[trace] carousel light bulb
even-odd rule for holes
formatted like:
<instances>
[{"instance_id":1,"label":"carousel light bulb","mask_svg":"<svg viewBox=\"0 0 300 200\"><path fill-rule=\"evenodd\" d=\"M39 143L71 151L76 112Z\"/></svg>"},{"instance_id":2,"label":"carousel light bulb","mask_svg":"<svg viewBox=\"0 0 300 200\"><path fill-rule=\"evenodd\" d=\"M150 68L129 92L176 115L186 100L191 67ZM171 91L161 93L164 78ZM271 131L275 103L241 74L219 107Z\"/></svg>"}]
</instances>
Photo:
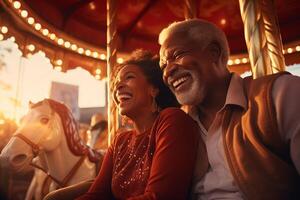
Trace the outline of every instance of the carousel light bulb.
<instances>
[{"instance_id":1,"label":"carousel light bulb","mask_svg":"<svg viewBox=\"0 0 300 200\"><path fill-rule=\"evenodd\" d=\"M117 63L122 64L124 62L123 58L118 58L117 61Z\"/></svg>"},{"instance_id":2,"label":"carousel light bulb","mask_svg":"<svg viewBox=\"0 0 300 200\"><path fill-rule=\"evenodd\" d=\"M91 51L89 49L85 51L85 53L88 57L89 56L91 55Z\"/></svg>"},{"instance_id":3,"label":"carousel light bulb","mask_svg":"<svg viewBox=\"0 0 300 200\"><path fill-rule=\"evenodd\" d=\"M59 60L56 60L56 64L60 66L64 63L63 62L61 59L57 59Z\"/></svg>"},{"instance_id":4,"label":"carousel light bulb","mask_svg":"<svg viewBox=\"0 0 300 200\"><path fill-rule=\"evenodd\" d=\"M243 58L242 61L243 63L247 63L248 61L248 59L247 58Z\"/></svg>"},{"instance_id":5,"label":"carousel light bulb","mask_svg":"<svg viewBox=\"0 0 300 200\"><path fill-rule=\"evenodd\" d=\"M300 46L296 46L295 50L296 48L296 51L300 51Z\"/></svg>"},{"instance_id":6,"label":"carousel light bulb","mask_svg":"<svg viewBox=\"0 0 300 200\"><path fill-rule=\"evenodd\" d=\"M21 7L21 3L18 1L14 1L13 5L15 9L19 9Z\"/></svg>"},{"instance_id":7,"label":"carousel light bulb","mask_svg":"<svg viewBox=\"0 0 300 200\"><path fill-rule=\"evenodd\" d=\"M227 21L226 20L225 18L222 18L220 22L221 25L225 25Z\"/></svg>"},{"instance_id":8,"label":"carousel light bulb","mask_svg":"<svg viewBox=\"0 0 300 200\"><path fill-rule=\"evenodd\" d=\"M28 18L28 22L31 26L35 21L34 18L30 17Z\"/></svg>"},{"instance_id":9,"label":"carousel light bulb","mask_svg":"<svg viewBox=\"0 0 300 200\"><path fill-rule=\"evenodd\" d=\"M4 38L4 37L1 33L0 35L0 40L1 42Z\"/></svg>"},{"instance_id":10,"label":"carousel light bulb","mask_svg":"<svg viewBox=\"0 0 300 200\"><path fill-rule=\"evenodd\" d=\"M93 57L96 58L97 58L99 54L97 53L99 52L93 52Z\"/></svg>"},{"instance_id":11,"label":"carousel light bulb","mask_svg":"<svg viewBox=\"0 0 300 200\"><path fill-rule=\"evenodd\" d=\"M72 44L71 47L72 50L75 51L77 50L77 45L76 44Z\"/></svg>"},{"instance_id":12,"label":"carousel light bulb","mask_svg":"<svg viewBox=\"0 0 300 200\"><path fill-rule=\"evenodd\" d=\"M80 47L79 49L78 47L78 53L83 54L84 50L84 49Z\"/></svg>"},{"instance_id":13,"label":"carousel light bulb","mask_svg":"<svg viewBox=\"0 0 300 200\"><path fill-rule=\"evenodd\" d=\"M44 57L46 56L45 52L41 51L39 51L39 54Z\"/></svg>"},{"instance_id":14,"label":"carousel light bulb","mask_svg":"<svg viewBox=\"0 0 300 200\"><path fill-rule=\"evenodd\" d=\"M101 69L97 68L99 69L96 69L96 72L95 70L96 74L101 74Z\"/></svg>"},{"instance_id":15,"label":"carousel light bulb","mask_svg":"<svg viewBox=\"0 0 300 200\"><path fill-rule=\"evenodd\" d=\"M42 29L41 28L41 24L37 23L35 25L35 29L38 30Z\"/></svg>"},{"instance_id":16,"label":"carousel light bulb","mask_svg":"<svg viewBox=\"0 0 300 200\"><path fill-rule=\"evenodd\" d=\"M13 36L9 38L11 39L10 40L13 42L15 42L15 37Z\"/></svg>"},{"instance_id":17,"label":"carousel light bulb","mask_svg":"<svg viewBox=\"0 0 300 200\"><path fill-rule=\"evenodd\" d=\"M235 59L234 63L236 64L240 64L240 59Z\"/></svg>"},{"instance_id":18,"label":"carousel light bulb","mask_svg":"<svg viewBox=\"0 0 300 200\"><path fill-rule=\"evenodd\" d=\"M63 45L64 41L62 38L59 38L57 41L57 42L59 45Z\"/></svg>"},{"instance_id":19,"label":"carousel light bulb","mask_svg":"<svg viewBox=\"0 0 300 200\"><path fill-rule=\"evenodd\" d=\"M292 48L288 48L287 51L288 53L292 53L293 51L293 49Z\"/></svg>"},{"instance_id":20,"label":"carousel light bulb","mask_svg":"<svg viewBox=\"0 0 300 200\"><path fill-rule=\"evenodd\" d=\"M100 79L100 75L98 74L96 74L95 77L98 81Z\"/></svg>"},{"instance_id":21,"label":"carousel light bulb","mask_svg":"<svg viewBox=\"0 0 300 200\"><path fill-rule=\"evenodd\" d=\"M4 35L5 34L8 32L8 28L5 26L4 25L1 29L1 31Z\"/></svg>"},{"instance_id":22,"label":"carousel light bulb","mask_svg":"<svg viewBox=\"0 0 300 200\"><path fill-rule=\"evenodd\" d=\"M21 17L26 18L28 16L28 12L26 10L22 10L21 13Z\"/></svg>"},{"instance_id":23,"label":"carousel light bulb","mask_svg":"<svg viewBox=\"0 0 300 200\"><path fill-rule=\"evenodd\" d=\"M50 38L51 40L55 40L56 36L53 32L51 35L50 33Z\"/></svg>"},{"instance_id":24,"label":"carousel light bulb","mask_svg":"<svg viewBox=\"0 0 300 200\"><path fill-rule=\"evenodd\" d=\"M34 51L35 50L35 46L32 44L31 44L27 46L28 50L30 51Z\"/></svg>"},{"instance_id":25,"label":"carousel light bulb","mask_svg":"<svg viewBox=\"0 0 300 200\"><path fill-rule=\"evenodd\" d=\"M42 33L45 37L46 36L49 34L49 30L47 29L43 29Z\"/></svg>"},{"instance_id":26,"label":"carousel light bulb","mask_svg":"<svg viewBox=\"0 0 300 200\"><path fill-rule=\"evenodd\" d=\"M66 41L64 44L64 45L66 48L70 48L71 45L69 41Z\"/></svg>"},{"instance_id":27,"label":"carousel light bulb","mask_svg":"<svg viewBox=\"0 0 300 200\"><path fill-rule=\"evenodd\" d=\"M31 58L32 56L31 52L30 54L29 52L26 56L27 58Z\"/></svg>"},{"instance_id":28,"label":"carousel light bulb","mask_svg":"<svg viewBox=\"0 0 300 200\"><path fill-rule=\"evenodd\" d=\"M62 72L62 67L60 66L55 66L54 68L55 70L60 72L61 70Z\"/></svg>"},{"instance_id":29,"label":"carousel light bulb","mask_svg":"<svg viewBox=\"0 0 300 200\"><path fill-rule=\"evenodd\" d=\"M106 59L106 55L105 54L101 54L100 57L101 60L105 60Z\"/></svg>"},{"instance_id":30,"label":"carousel light bulb","mask_svg":"<svg viewBox=\"0 0 300 200\"><path fill-rule=\"evenodd\" d=\"M233 65L233 61L232 60L228 60L228 65Z\"/></svg>"}]
</instances>

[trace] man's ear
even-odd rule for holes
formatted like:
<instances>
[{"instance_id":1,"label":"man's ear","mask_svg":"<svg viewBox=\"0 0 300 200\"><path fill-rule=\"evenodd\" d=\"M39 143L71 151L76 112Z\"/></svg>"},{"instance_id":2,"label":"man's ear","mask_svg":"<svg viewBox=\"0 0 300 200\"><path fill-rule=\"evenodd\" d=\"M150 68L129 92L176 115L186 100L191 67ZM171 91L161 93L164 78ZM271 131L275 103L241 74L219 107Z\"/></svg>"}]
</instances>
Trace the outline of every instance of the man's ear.
<instances>
[{"instance_id":1,"label":"man's ear","mask_svg":"<svg viewBox=\"0 0 300 200\"><path fill-rule=\"evenodd\" d=\"M209 44L208 49L210 53L210 55L214 63L218 63L220 61L221 57L221 53L222 51L219 43L215 42L213 42Z\"/></svg>"}]
</instances>

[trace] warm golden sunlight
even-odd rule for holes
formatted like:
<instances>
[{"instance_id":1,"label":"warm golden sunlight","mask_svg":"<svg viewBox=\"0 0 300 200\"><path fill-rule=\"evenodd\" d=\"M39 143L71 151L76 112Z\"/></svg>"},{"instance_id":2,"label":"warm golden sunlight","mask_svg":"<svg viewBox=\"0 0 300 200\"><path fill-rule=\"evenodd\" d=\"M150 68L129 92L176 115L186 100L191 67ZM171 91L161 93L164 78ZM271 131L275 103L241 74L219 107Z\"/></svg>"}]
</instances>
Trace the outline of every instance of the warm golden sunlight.
<instances>
[{"instance_id":1,"label":"warm golden sunlight","mask_svg":"<svg viewBox=\"0 0 300 200\"><path fill-rule=\"evenodd\" d=\"M0 111L6 118L18 120L27 112L29 101L36 102L45 98L49 98L52 82L57 82L72 85L78 87L78 104L80 108L87 107L101 107L105 106L105 81L101 81L97 80L85 70L79 67L73 70L69 70L66 74L53 69L48 58L46 58L42 52L40 52L27 58L21 57L21 53L18 49L17 43L16 45L12 40L0 41Z\"/></svg>"}]
</instances>

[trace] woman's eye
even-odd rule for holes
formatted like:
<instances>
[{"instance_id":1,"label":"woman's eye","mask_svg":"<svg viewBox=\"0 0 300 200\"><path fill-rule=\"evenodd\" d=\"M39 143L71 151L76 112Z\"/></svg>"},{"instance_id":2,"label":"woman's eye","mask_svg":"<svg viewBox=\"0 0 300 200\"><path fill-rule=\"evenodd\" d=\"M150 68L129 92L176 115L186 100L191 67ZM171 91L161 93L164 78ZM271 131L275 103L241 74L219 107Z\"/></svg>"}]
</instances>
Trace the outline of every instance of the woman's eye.
<instances>
[{"instance_id":1,"label":"woman's eye","mask_svg":"<svg viewBox=\"0 0 300 200\"><path fill-rule=\"evenodd\" d=\"M125 77L127 78L125 79L131 79L135 77L133 75L129 75Z\"/></svg>"},{"instance_id":2,"label":"woman's eye","mask_svg":"<svg viewBox=\"0 0 300 200\"><path fill-rule=\"evenodd\" d=\"M49 122L49 118L44 117L40 119L40 122L43 124L47 124Z\"/></svg>"}]
</instances>

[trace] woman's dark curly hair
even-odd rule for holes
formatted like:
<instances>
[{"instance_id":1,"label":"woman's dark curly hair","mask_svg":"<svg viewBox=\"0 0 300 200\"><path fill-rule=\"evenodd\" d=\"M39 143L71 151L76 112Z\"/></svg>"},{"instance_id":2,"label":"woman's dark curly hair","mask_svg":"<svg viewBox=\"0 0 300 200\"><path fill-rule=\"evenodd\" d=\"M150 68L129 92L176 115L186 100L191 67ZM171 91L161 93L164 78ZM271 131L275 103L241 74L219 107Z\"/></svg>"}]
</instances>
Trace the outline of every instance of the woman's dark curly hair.
<instances>
[{"instance_id":1,"label":"woman's dark curly hair","mask_svg":"<svg viewBox=\"0 0 300 200\"><path fill-rule=\"evenodd\" d=\"M148 82L160 91L158 93L155 99L155 100L159 108L162 109L169 107L179 107L179 104L175 97L168 87L164 84L163 79L163 74L161 69L160 69L158 56L154 56L151 52L145 50L139 49L133 52L130 57L121 64L116 66L116 67L113 74L113 81L117 74L124 66L129 65L135 65L139 67L145 76ZM115 82L114 80L112 83L113 88L114 88Z\"/></svg>"}]
</instances>

